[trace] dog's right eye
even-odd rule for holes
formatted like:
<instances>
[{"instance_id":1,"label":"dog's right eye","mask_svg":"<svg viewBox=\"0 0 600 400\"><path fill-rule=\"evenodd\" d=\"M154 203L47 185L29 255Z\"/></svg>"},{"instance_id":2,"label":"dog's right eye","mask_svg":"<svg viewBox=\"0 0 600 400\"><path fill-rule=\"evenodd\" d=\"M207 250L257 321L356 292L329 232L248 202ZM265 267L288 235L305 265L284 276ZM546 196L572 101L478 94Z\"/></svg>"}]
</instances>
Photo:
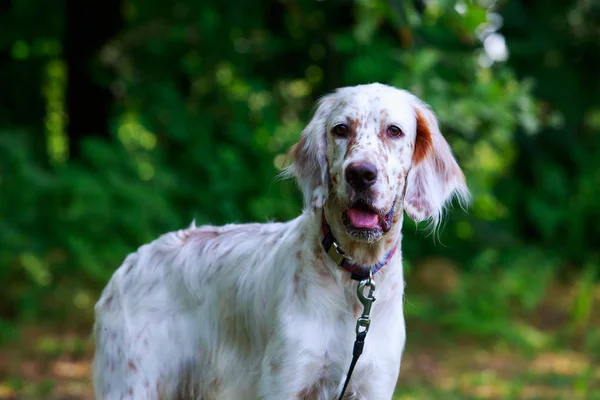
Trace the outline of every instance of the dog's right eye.
<instances>
[{"instance_id":1,"label":"dog's right eye","mask_svg":"<svg viewBox=\"0 0 600 400\"><path fill-rule=\"evenodd\" d=\"M348 135L349 131L349 129L347 125L343 124L339 124L335 126L334 125L333 132L335 135L344 137Z\"/></svg>"}]
</instances>

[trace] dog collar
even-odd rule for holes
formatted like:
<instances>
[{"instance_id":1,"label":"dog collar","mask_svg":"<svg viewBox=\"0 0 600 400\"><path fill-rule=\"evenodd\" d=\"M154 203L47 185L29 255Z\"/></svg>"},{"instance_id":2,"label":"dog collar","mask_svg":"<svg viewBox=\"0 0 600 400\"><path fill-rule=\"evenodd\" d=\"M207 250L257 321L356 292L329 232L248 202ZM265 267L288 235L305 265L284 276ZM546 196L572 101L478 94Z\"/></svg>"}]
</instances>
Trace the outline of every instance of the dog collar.
<instances>
[{"instance_id":1,"label":"dog collar","mask_svg":"<svg viewBox=\"0 0 600 400\"><path fill-rule=\"evenodd\" d=\"M381 261L371 266L365 266L352 262L352 258L343 251L340 247L332 233L331 229L326 220L324 212L322 210L322 229L323 237L322 244L325 251L336 264L345 270L351 273L351 278L354 280L361 281L368 278L385 266L395 253L397 248L397 244L389 251Z\"/></svg>"}]
</instances>

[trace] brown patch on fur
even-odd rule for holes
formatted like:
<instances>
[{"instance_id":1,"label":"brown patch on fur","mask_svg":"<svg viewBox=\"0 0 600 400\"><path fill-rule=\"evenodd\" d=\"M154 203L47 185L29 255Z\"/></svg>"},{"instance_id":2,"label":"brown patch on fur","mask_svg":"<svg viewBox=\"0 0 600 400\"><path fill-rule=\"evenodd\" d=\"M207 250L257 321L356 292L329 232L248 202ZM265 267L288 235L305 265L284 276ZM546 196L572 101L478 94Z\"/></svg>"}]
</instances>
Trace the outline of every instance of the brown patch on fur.
<instances>
[{"instance_id":1,"label":"brown patch on fur","mask_svg":"<svg viewBox=\"0 0 600 400\"><path fill-rule=\"evenodd\" d=\"M299 260L303 259L302 258L302 252L299 250L296 254L296 258Z\"/></svg>"},{"instance_id":2,"label":"brown patch on fur","mask_svg":"<svg viewBox=\"0 0 600 400\"><path fill-rule=\"evenodd\" d=\"M431 216L432 214L432 209L430 203L420 198L418 198L414 200L413 199L412 204L413 208L420 214L421 214L426 217Z\"/></svg>"},{"instance_id":3,"label":"brown patch on fur","mask_svg":"<svg viewBox=\"0 0 600 400\"><path fill-rule=\"evenodd\" d=\"M368 112L370 113L366 116L365 121L371 120L373 124L376 120L376 116L371 112Z\"/></svg>"},{"instance_id":4,"label":"brown patch on fur","mask_svg":"<svg viewBox=\"0 0 600 400\"><path fill-rule=\"evenodd\" d=\"M379 135L382 139L386 139L387 137L388 119L388 113L386 109L381 109L379 112L380 117L379 126ZM394 143L394 140L385 140L385 142L389 145L390 143Z\"/></svg>"},{"instance_id":5,"label":"brown patch on fur","mask_svg":"<svg viewBox=\"0 0 600 400\"><path fill-rule=\"evenodd\" d=\"M300 278L300 272L301 271L297 270L294 275L293 280L294 278L294 282L295 292L297 293L299 292Z\"/></svg>"},{"instance_id":6,"label":"brown patch on fur","mask_svg":"<svg viewBox=\"0 0 600 400\"><path fill-rule=\"evenodd\" d=\"M414 208L417 213L422 214L415 216L418 217L422 216L426 218L432 215L433 210L430 203L427 199L423 197L425 193L424 180L418 175L415 177L414 184L415 186L412 190L414 195L406 199L409 203ZM420 171L415 171L416 174L422 174ZM415 214L410 216L414 218Z\"/></svg>"},{"instance_id":7,"label":"brown patch on fur","mask_svg":"<svg viewBox=\"0 0 600 400\"><path fill-rule=\"evenodd\" d=\"M273 360L272 360L269 365L270 370L271 374L276 374L280 372L281 368L281 364L279 361Z\"/></svg>"},{"instance_id":8,"label":"brown patch on fur","mask_svg":"<svg viewBox=\"0 0 600 400\"><path fill-rule=\"evenodd\" d=\"M129 370L135 373L137 372L137 368L133 361L132 360L128 360L128 366Z\"/></svg>"},{"instance_id":9,"label":"brown patch on fur","mask_svg":"<svg viewBox=\"0 0 600 400\"><path fill-rule=\"evenodd\" d=\"M384 164L388 165L387 164L389 159L389 155L387 150L386 152L386 144L384 144L380 141L377 145L377 151L380 160L383 160ZM384 142L385 142L388 146L390 141L382 140Z\"/></svg>"},{"instance_id":10,"label":"brown patch on fur","mask_svg":"<svg viewBox=\"0 0 600 400\"><path fill-rule=\"evenodd\" d=\"M331 276L326 266L325 253L320 243L317 243L313 249L313 253L315 257L316 261L313 265L314 269L318 276L322 279L329 279Z\"/></svg>"},{"instance_id":11,"label":"brown patch on fur","mask_svg":"<svg viewBox=\"0 0 600 400\"><path fill-rule=\"evenodd\" d=\"M299 152L302 151L306 144L306 137L302 136L299 141L290 147L283 160L282 165L284 167L288 166L292 161L298 161L300 155Z\"/></svg>"},{"instance_id":12,"label":"brown patch on fur","mask_svg":"<svg viewBox=\"0 0 600 400\"><path fill-rule=\"evenodd\" d=\"M350 135L356 136L356 133L359 127L361 127L361 120L360 118L356 118L354 119L350 119L349 128L350 126Z\"/></svg>"},{"instance_id":13,"label":"brown patch on fur","mask_svg":"<svg viewBox=\"0 0 600 400\"><path fill-rule=\"evenodd\" d=\"M361 313L360 306L357 302L354 302L353 307L353 312L354 316L356 319L360 317Z\"/></svg>"},{"instance_id":14,"label":"brown patch on fur","mask_svg":"<svg viewBox=\"0 0 600 400\"><path fill-rule=\"evenodd\" d=\"M251 350L251 344L249 340L250 335L248 331L245 322L247 315L238 307L234 306L239 300L239 292L242 290L239 285L233 285L230 290L226 299L218 302L218 311L220 314L222 340L233 345L235 351L241 355L246 356Z\"/></svg>"},{"instance_id":15,"label":"brown patch on fur","mask_svg":"<svg viewBox=\"0 0 600 400\"><path fill-rule=\"evenodd\" d=\"M353 136L349 138L347 145L346 151L345 158L349 158L358 146L358 144L355 136Z\"/></svg>"},{"instance_id":16,"label":"brown patch on fur","mask_svg":"<svg viewBox=\"0 0 600 400\"><path fill-rule=\"evenodd\" d=\"M318 389L315 384L315 386L311 387L312 388L307 388L301 391L297 396L297 400L312 400L316 394Z\"/></svg>"},{"instance_id":17,"label":"brown patch on fur","mask_svg":"<svg viewBox=\"0 0 600 400\"><path fill-rule=\"evenodd\" d=\"M338 183L338 175L337 173L333 173L331 178L332 182L333 185L337 185Z\"/></svg>"},{"instance_id":18,"label":"brown patch on fur","mask_svg":"<svg viewBox=\"0 0 600 400\"><path fill-rule=\"evenodd\" d=\"M197 371L192 364L187 364L181 368L179 376L180 376L179 383L177 386L177 391L174 399L179 400L187 400L200 398L201 393L197 383Z\"/></svg>"},{"instance_id":19,"label":"brown patch on fur","mask_svg":"<svg viewBox=\"0 0 600 400\"><path fill-rule=\"evenodd\" d=\"M437 174L446 178L446 170L445 166L440 158L436 156L435 158L434 156L434 167Z\"/></svg>"},{"instance_id":20,"label":"brown patch on fur","mask_svg":"<svg viewBox=\"0 0 600 400\"><path fill-rule=\"evenodd\" d=\"M325 385L325 380L322 376L313 386L303 389L299 394L298 392L297 399L300 400L312 400L320 391L321 387Z\"/></svg>"},{"instance_id":21,"label":"brown patch on fur","mask_svg":"<svg viewBox=\"0 0 600 400\"><path fill-rule=\"evenodd\" d=\"M215 238L219 236L219 232L215 230L197 229L195 229L188 232L184 233L184 238L183 236L182 240L185 241L189 238L193 237L194 239L203 240L209 240Z\"/></svg>"},{"instance_id":22,"label":"brown patch on fur","mask_svg":"<svg viewBox=\"0 0 600 400\"><path fill-rule=\"evenodd\" d=\"M382 139L386 137L387 126L387 122L383 117L380 121L379 131L379 135Z\"/></svg>"},{"instance_id":23,"label":"brown patch on fur","mask_svg":"<svg viewBox=\"0 0 600 400\"><path fill-rule=\"evenodd\" d=\"M349 157L355 149L357 145L357 136L358 138L357 132L362 126L363 122L359 117L354 119L349 119L348 126L349 124L350 131L347 137L348 140L347 143L345 158Z\"/></svg>"},{"instance_id":24,"label":"brown patch on fur","mask_svg":"<svg viewBox=\"0 0 600 400\"><path fill-rule=\"evenodd\" d=\"M324 261L324 249L323 249L321 244L319 243L317 243L313 249L313 252L318 261Z\"/></svg>"},{"instance_id":25,"label":"brown patch on fur","mask_svg":"<svg viewBox=\"0 0 600 400\"><path fill-rule=\"evenodd\" d=\"M320 282L323 283L331 277L330 273L327 268L325 263L323 262L318 262L314 264L314 268L317 274L320 279Z\"/></svg>"},{"instance_id":26,"label":"brown patch on fur","mask_svg":"<svg viewBox=\"0 0 600 400\"><path fill-rule=\"evenodd\" d=\"M413 156L413 163L417 164L424 160L432 148L433 144L432 134L430 128L429 123L418 108L415 110L417 122L417 131L414 151Z\"/></svg>"},{"instance_id":27,"label":"brown patch on fur","mask_svg":"<svg viewBox=\"0 0 600 400\"><path fill-rule=\"evenodd\" d=\"M327 279L331 278L331 274L327 268L326 260L327 256L323 248L321 243L317 241L314 245L313 250L313 254L315 258L315 261L312 266L314 270L321 279Z\"/></svg>"}]
</instances>

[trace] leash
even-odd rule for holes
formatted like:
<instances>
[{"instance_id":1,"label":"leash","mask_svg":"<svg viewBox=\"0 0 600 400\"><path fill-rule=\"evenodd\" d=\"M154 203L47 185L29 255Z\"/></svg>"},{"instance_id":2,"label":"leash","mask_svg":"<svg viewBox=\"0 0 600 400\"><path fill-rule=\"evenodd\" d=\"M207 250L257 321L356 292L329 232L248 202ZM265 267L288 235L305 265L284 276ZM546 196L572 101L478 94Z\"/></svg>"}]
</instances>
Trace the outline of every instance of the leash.
<instances>
[{"instance_id":1,"label":"leash","mask_svg":"<svg viewBox=\"0 0 600 400\"><path fill-rule=\"evenodd\" d=\"M357 362L364 349L364 342L370 326L370 315L372 303L376 300L374 296L375 288L375 283L371 272L369 278L360 281L357 288L357 295L363 306L363 314L357 319L356 330L356 337L353 348L353 356L344 384L338 400L342 400ZM366 297L364 293L367 287L369 288L369 292Z\"/></svg>"},{"instance_id":2,"label":"leash","mask_svg":"<svg viewBox=\"0 0 600 400\"><path fill-rule=\"evenodd\" d=\"M356 336L353 348L353 356L339 399L342 400L348 386L355 367L359 358L363 351L366 336L368 332L371 320L370 316L372 304L375 300L374 294L376 286L373 275L387 264L387 263L394 255L397 247L397 243L385 256L384 259L373 265L369 266L363 266L352 262L352 258L341 249L328 224L325 217L324 211L322 211L321 220L321 225L323 237L322 244L325 251L332 260L339 266L351 274L351 279L358 281L357 292L357 296L363 307L362 315L357 319L356 326ZM364 295L367 288L369 289L368 295Z\"/></svg>"}]
</instances>

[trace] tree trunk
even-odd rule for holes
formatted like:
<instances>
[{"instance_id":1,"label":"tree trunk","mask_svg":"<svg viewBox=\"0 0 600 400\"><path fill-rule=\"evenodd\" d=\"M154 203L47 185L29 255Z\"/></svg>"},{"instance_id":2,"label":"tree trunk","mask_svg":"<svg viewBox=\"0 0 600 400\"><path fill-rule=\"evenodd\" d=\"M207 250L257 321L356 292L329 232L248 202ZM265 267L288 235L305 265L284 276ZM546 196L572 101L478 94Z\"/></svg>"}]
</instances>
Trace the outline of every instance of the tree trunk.
<instances>
[{"instance_id":1,"label":"tree trunk","mask_svg":"<svg viewBox=\"0 0 600 400\"><path fill-rule=\"evenodd\" d=\"M92 63L97 57L104 44L115 36L121 29L123 22L121 14L121 0L93 0L89 1L73 0L66 0L66 21L65 58L67 66L68 87L66 97L66 104L68 116L68 124L67 131L69 138L69 150L71 159L79 156L81 139L87 136L96 136L109 139L108 121L112 99L109 89L98 83L92 69Z\"/></svg>"}]
</instances>

